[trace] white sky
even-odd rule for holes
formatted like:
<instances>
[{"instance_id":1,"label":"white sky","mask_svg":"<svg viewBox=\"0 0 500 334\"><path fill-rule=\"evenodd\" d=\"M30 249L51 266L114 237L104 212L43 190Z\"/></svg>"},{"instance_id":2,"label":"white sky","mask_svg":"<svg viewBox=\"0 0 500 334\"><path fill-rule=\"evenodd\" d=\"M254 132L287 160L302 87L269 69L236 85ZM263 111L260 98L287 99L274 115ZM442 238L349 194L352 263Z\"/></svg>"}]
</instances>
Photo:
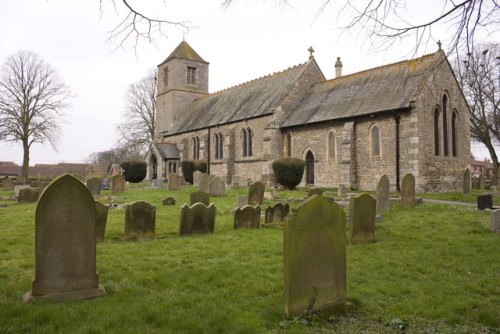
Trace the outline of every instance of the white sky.
<instances>
[{"instance_id":1,"label":"white sky","mask_svg":"<svg viewBox=\"0 0 500 334\"><path fill-rule=\"evenodd\" d=\"M154 68L165 59L182 40L186 33L183 28L167 27L165 31L168 38L156 39L156 46L142 41L135 49L129 44L117 50L117 43L107 41L108 33L126 12L120 0L116 0L116 12L110 0L103 0L103 13L99 8L99 0L0 0L0 65L10 55L20 50L32 51L56 68L60 76L70 87L74 96L71 101L72 106L67 110L62 136L57 152L48 144L32 146L30 163L82 162L93 152L107 150L115 146L119 136L114 127L121 121L125 95L128 85L141 79L149 68ZM186 40L210 65L210 93L222 89L305 62L309 55L307 50L311 45L315 50L314 55L326 77L333 78L335 57L342 57L344 75L412 57L413 41L406 40L384 51L374 52L367 39L356 31L345 33L338 29L337 16L332 8L328 8L315 19L321 1L289 1L293 7L282 7L274 0L239 0L229 9L220 8L221 0L149 0L150 10L144 8L145 1L128 1L149 15L162 15L172 20L187 20L193 27L187 34ZM0 161L22 162L22 148L20 144L0 142ZM428 46L418 51L417 56L436 51L436 40L442 40L446 50L446 31L434 28ZM419 0L419 7L408 8L412 17L418 18L421 12L427 13L436 4L435 0ZM476 156L482 159L488 155L483 151L476 151Z\"/></svg>"}]
</instances>

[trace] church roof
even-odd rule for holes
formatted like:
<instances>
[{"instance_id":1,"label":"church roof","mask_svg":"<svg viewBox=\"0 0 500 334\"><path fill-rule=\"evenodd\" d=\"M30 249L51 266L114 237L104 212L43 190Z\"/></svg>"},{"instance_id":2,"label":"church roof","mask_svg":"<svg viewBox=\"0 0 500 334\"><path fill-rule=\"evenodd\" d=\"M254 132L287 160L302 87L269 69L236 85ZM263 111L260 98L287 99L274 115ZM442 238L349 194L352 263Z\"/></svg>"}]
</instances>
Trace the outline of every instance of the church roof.
<instances>
[{"instance_id":1,"label":"church roof","mask_svg":"<svg viewBox=\"0 0 500 334\"><path fill-rule=\"evenodd\" d=\"M208 64L209 63L202 59L199 55L186 41L182 41L176 48L159 66L169 61L170 60L175 58L187 60L204 63Z\"/></svg>"},{"instance_id":2,"label":"church roof","mask_svg":"<svg viewBox=\"0 0 500 334\"><path fill-rule=\"evenodd\" d=\"M153 143L155 151L159 154L162 159L178 159L180 158L179 151L176 145L172 143Z\"/></svg>"},{"instance_id":3,"label":"church roof","mask_svg":"<svg viewBox=\"0 0 500 334\"><path fill-rule=\"evenodd\" d=\"M337 119L341 119L372 114L385 111L409 108L420 90L428 75L437 65L436 61L440 59L442 52L438 52L415 59L387 65L348 75L327 81L313 86L310 92L296 108L282 123L281 127L295 126Z\"/></svg>"},{"instance_id":4,"label":"church roof","mask_svg":"<svg viewBox=\"0 0 500 334\"><path fill-rule=\"evenodd\" d=\"M191 131L216 125L234 122L265 115L272 114L272 109L278 106L290 90L303 70L310 62L308 62L290 68L281 72L275 73L198 99L194 101L182 115L172 124L167 133L168 135Z\"/></svg>"}]
</instances>

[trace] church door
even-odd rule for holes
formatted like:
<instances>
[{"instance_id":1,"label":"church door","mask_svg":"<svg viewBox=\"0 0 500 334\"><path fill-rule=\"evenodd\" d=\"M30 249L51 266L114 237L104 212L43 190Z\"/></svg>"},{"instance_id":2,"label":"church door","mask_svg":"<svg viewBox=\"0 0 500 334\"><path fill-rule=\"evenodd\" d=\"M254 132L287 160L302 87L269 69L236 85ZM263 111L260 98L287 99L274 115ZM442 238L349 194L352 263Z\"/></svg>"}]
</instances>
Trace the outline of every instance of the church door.
<instances>
[{"instance_id":1,"label":"church door","mask_svg":"<svg viewBox=\"0 0 500 334\"><path fill-rule=\"evenodd\" d=\"M152 168L152 178L150 179L157 179L157 160L155 155L152 155L150 160L150 164Z\"/></svg>"},{"instance_id":2,"label":"church door","mask_svg":"<svg viewBox=\"0 0 500 334\"><path fill-rule=\"evenodd\" d=\"M311 151L309 151L306 155L306 184L314 184L314 157Z\"/></svg>"}]
</instances>

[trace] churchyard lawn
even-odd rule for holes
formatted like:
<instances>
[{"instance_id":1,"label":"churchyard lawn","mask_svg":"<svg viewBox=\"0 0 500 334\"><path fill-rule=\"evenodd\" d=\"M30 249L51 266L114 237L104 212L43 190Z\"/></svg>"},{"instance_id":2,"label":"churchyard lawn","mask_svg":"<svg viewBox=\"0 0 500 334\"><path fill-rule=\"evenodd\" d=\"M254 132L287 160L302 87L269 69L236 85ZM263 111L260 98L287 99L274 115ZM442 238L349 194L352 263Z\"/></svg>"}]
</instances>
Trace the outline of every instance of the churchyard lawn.
<instances>
[{"instance_id":1,"label":"churchyard lawn","mask_svg":"<svg viewBox=\"0 0 500 334\"><path fill-rule=\"evenodd\" d=\"M123 208L110 209L104 243L97 244L97 270L100 282L108 293L103 297L92 300L58 303L22 304L22 296L30 290L34 272L34 219L36 204L17 205L10 201L0 201L9 206L0 208L0 333L49 333L56 332L79 333L142 333L153 332L216 333L305 332L325 333L334 331L382 333L389 332L484 333L500 331L500 234L492 233L489 226L489 212L471 208L426 203L409 210L391 202L391 210L383 213L383 221L375 224L375 243L347 246L347 298L354 306L352 312L344 316L324 317L312 314L303 318L287 319L283 318L283 232L280 226L233 230L232 210L236 207L237 196L246 194L246 189L226 189L226 196L209 198L217 207L215 233L178 237L180 206L189 202L189 193L197 189L187 185L177 192L164 189L142 189L137 185L116 196L115 202L120 204L143 200L156 206L156 239L151 241L123 242L125 212ZM277 200L295 199L289 203L293 209L306 194L306 189L295 191L279 191ZM160 203L167 195L176 198L176 205L164 206ZM109 203L110 191L101 191L102 202ZM465 199L463 195L451 194L439 199ZM324 195L336 197L336 190L329 190ZM273 201L265 200L262 211ZM0 196L11 195L0 190ZM497 196L493 202L500 204Z\"/></svg>"}]
</instances>

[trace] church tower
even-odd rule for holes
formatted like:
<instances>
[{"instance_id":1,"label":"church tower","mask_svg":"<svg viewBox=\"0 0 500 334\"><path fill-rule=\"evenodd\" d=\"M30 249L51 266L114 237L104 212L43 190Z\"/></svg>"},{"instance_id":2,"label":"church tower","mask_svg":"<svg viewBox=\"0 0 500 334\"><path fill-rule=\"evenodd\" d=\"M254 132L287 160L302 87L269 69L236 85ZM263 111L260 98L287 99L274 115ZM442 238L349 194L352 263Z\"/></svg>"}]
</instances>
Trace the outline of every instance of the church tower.
<instances>
[{"instance_id":1,"label":"church tower","mask_svg":"<svg viewBox=\"0 0 500 334\"><path fill-rule=\"evenodd\" d=\"M202 59L194 49L187 42L182 41L177 47L158 67L158 75L156 106L157 110L156 115L156 127L155 132L156 136L160 136L163 132L167 131L170 126L189 106L195 99L208 94L208 85L209 63Z\"/></svg>"}]
</instances>

